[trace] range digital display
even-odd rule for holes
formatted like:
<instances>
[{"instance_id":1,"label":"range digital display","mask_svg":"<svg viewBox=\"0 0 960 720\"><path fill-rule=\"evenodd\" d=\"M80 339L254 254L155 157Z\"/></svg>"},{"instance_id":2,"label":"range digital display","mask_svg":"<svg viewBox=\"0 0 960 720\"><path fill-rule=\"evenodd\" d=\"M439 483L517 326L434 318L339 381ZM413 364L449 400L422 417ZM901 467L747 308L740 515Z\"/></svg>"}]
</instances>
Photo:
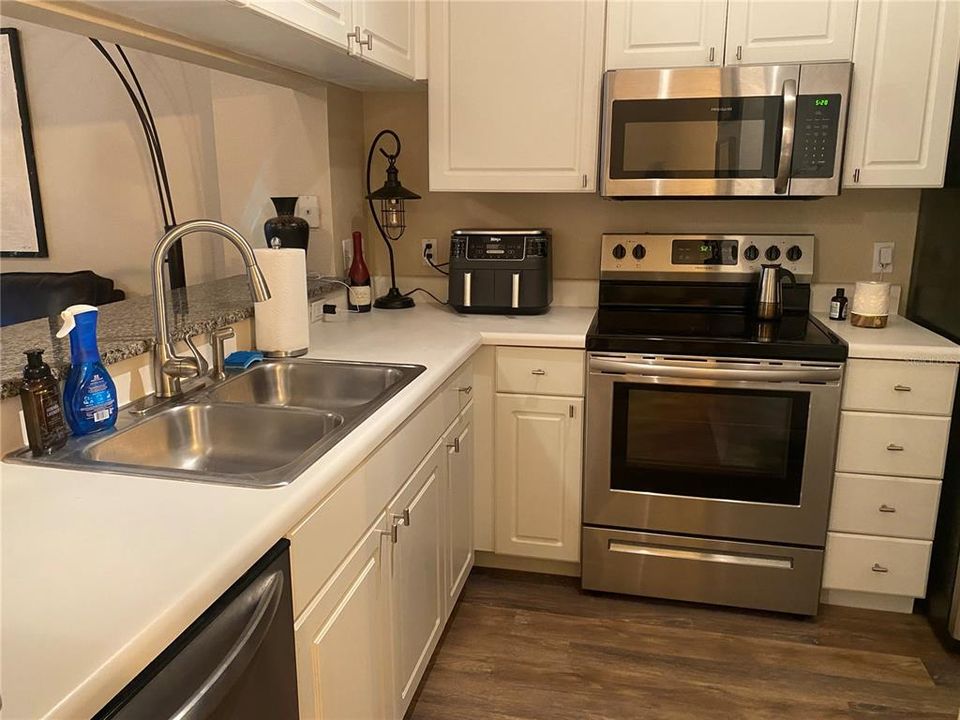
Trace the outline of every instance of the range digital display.
<instances>
[{"instance_id":1,"label":"range digital display","mask_svg":"<svg viewBox=\"0 0 960 720\"><path fill-rule=\"evenodd\" d=\"M676 265L737 265L737 256L738 244L736 240L684 239L674 239L672 246L672 263Z\"/></svg>"}]
</instances>

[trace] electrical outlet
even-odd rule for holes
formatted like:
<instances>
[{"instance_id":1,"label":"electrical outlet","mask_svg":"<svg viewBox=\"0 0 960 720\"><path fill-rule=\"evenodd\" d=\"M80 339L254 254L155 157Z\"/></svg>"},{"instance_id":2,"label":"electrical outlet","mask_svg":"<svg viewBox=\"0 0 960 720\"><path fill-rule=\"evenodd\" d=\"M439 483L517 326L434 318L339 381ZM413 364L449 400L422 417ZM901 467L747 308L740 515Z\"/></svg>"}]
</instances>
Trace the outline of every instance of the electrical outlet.
<instances>
[{"instance_id":1,"label":"electrical outlet","mask_svg":"<svg viewBox=\"0 0 960 720\"><path fill-rule=\"evenodd\" d=\"M308 222L310 228L320 228L320 218L319 205L317 196L299 196L296 208L297 214Z\"/></svg>"},{"instance_id":2,"label":"electrical outlet","mask_svg":"<svg viewBox=\"0 0 960 720\"><path fill-rule=\"evenodd\" d=\"M353 246L352 239L342 239L343 255L344 275L347 275L352 264L353 256Z\"/></svg>"},{"instance_id":3,"label":"electrical outlet","mask_svg":"<svg viewBox=\"0 0 960 720\"><path fill-rule=\"evenodd\" d=\"M893 268L893 259L895 243L891 242L876 242L873 249L872 272L877 273L883 272L888 273L892 272Z\"/></svg>"},{"instance_id":4,"label":"electrical outlet","mask_svg":"<svg viewBox=\"0 0 960 720\"><path fill-rule=\"evenodd\" d=\"M437 244L435 239L421 239L421 255L422 263L426 266L431 267L428 257L435 265L437 262L436 252Z\"/></svg>"}]
</instances>

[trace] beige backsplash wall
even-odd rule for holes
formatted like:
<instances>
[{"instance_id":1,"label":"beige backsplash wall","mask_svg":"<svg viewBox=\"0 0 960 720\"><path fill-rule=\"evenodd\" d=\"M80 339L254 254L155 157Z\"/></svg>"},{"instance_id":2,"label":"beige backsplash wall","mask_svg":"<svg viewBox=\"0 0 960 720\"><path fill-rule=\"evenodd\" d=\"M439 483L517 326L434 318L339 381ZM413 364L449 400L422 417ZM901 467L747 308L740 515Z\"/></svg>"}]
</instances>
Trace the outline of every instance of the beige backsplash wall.
<instances>
[{"instance_id":1,"label":"beige backsplash wall","mask_svg":"<svg viewBox=\"0 0 960 720\"><path fill-rule=\"evenodd\" d=\"M849 190L839 197L807 201L754 200L696 201L677 200L620 202L601 199L597 194L428 193L427 126L427 93L380 93L364 93L364 127L368 144L380 129L390 127L399 133L403 145L398 164L401 182L424 197L408 204L406 235L395 245L399 274L407 276L436 274L420 261L420 239L437 238L441 262L446 260L450 231L458 227L552 227L554 242L554 275L556 279L596 279L599 265L599 236L605 232L692 232L813 233L817 238L815 282L838 283L870 278L873 242L890 240L896 243L892 282L908 286L920 195L919 190ZM368 222L366 246L372 273L387 272L386 252L373 224ZM375 187L383 183L383 163L376 164L371 181Z\"/></svg>"},{"instance_id":2,"label":"beige backsplash wall","mask_svg":"<svg viewBox=\"0 0 960 720\"><path fill-rule=\"evenodd\" d=\"M270 195L317 195L320 203L320 227L311 231L308 268L328 274L339 265L339 243L334 241L361 223L362 205L359 178L362 149L361 94L319 83L306 90L294 90L131 49L129 55L149 97L163 143L178 221L210 216L237 227L255 246L264 247L263 221L274 214ZM20 29L26 87L31 113L39 180L49 251L49 258L2 258L1 271L68 271L91 269L114 280L131 295L150 292L149 259L163 228L144 138L133 108L116 76L86 37L3 17L2 25ZM217 237L185 242L187 281L193 283L241 272L240 256ZM342 160L345 147L351 161Z\"/></svg>"}]
</instances>

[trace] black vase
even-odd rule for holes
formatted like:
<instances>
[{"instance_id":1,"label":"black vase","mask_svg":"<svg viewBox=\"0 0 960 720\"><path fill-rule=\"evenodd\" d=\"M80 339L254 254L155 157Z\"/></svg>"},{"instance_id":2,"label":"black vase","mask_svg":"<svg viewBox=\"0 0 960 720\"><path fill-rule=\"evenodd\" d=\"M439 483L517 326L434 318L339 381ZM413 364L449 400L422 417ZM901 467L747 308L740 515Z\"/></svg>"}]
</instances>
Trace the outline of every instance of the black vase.
<instances>
[{"instance_id":1,"label":"black vase","mask_svg":"<svg viewBox=\"0 0 960 720\"><path fill-rule=\"evenodd\" d=\"M277 216L267 220L264 225L264 231L267 247L294 248L306 250L309 238L309 225L307 221L294 215L297 197L270 197L276 209ZM279 242L279 246L274 239L275 237Z\"/></svg>"}]
</instances>

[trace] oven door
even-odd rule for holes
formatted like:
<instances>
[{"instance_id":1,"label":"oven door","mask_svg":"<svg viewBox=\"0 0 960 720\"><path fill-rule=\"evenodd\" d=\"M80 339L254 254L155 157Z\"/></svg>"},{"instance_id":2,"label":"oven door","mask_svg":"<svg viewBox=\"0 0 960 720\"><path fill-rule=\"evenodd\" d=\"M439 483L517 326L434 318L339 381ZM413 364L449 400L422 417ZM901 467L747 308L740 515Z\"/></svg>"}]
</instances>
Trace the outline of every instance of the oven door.
<instances>
[{"instance_id":1,"label":"oven door","mask_svg":"<svg viewBox=\"0 0 960 720\"><path fill-rule=\"evenodd\" d=\"M740 360L722 360L594 354L590 358L584 503L584 524L721 538L820 546L824 544L833 473L842 366L836 364Z\"/></svg>"},{"instance_id":2,"label":"oven door","mask_svg":"<svg viewBox=\"0 0 960 720\"><path fill-rule=\"evenodd\" d=\"M663 196L787 195L789 190L800 65L664 70L632 70L607 72L604 87L603 160L603 195L608 197Z\"/></svg>"}]
</instances>

